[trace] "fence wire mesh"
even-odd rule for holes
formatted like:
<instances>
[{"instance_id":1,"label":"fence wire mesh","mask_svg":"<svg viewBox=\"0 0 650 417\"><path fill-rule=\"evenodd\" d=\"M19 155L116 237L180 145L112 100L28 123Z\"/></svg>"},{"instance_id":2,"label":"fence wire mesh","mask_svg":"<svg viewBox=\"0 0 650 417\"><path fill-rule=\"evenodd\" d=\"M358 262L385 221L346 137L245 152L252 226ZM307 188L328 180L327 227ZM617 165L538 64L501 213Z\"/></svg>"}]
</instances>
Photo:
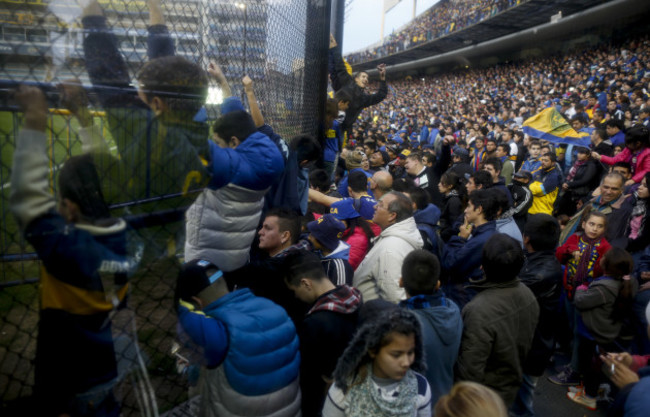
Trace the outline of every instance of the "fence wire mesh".
<instances>
[{"instance_id":1,"label":"fence wire mesh","mask_svg":"<svg viewBox=\"0 0 650 417\"><path fill-rule=\"evenodd\" d=\"M203 95L190 90L196 81L192 75L179 74L176 67L158 67L148 79L167 76L179 83L161 94L190 94L174 104L183 117L161 123L154 104L144 105L136 90L147 89L140 76L147 63L166 55L180 57L205 69L211 60L219 64L235 96L245 99L241 79L245 73L251 78L266 122L288 141L298 134L318 135L326 82L327 43L330 1L324 0L92 0L0 0L0 207L2 218L0 237L0 389L2 415L29 414L34 385L34 367L39 326L39 282L44 271L35 251L26 241L10 210L12 156L24 117L12 101L12 90L20 84L34 84L44 89L49 105L47 144L50 192L57 194L57 173L68 158L89 151L95 155L104 195L114 214L127 220L133 257L140 261L130 279L128 306L113 317L113 331L120 383L117 391L125 415L151 414L190 409L184 403L188 398L188 379L177 371L178 354L171 354L177 328L172 298L184 242L183 212L206 182L201 163L187 145L210 137L209 124L218 117L224 92L211 80L204 106L197 113L192 105ZM63 94L59 84L77 78L82 85ZM63 350L68 340L59 340Z\"/></svg>"}]
</instances>

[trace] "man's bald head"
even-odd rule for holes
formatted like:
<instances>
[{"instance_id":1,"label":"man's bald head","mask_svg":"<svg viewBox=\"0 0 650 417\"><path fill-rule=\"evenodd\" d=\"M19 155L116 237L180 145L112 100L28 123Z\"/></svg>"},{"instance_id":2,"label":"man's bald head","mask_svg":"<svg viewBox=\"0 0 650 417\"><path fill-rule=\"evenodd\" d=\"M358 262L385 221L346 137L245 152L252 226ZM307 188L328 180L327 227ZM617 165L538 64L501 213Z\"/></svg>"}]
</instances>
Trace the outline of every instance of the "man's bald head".
<instances>
[{"instance_id":1,"label":"man's bald head","mask_svg":"<svg viewBox=\"0 0 650 417\"><path fill-rule=\"evenodd\" d=\"M372 176L371 183L371 188L373 192L375 199L378 199L385 194L391 191L392 187L393 179L391 175L386 171L378 171Z\"/></svg>"}]
</instances>

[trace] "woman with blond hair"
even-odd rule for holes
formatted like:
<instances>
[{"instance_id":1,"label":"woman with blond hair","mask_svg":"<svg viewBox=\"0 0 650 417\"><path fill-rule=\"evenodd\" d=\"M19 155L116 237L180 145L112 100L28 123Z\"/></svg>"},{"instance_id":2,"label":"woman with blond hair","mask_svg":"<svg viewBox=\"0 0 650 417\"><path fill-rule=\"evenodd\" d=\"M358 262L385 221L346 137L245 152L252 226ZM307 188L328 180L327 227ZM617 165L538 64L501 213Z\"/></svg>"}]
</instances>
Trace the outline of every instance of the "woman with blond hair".
<instances>
[{"instance_id":1,"label":"woman with blond hair","mask_svg":"<svg viewBox=\"0 0 650 417\"><path fill-rule=\"evenodd\" d=\"M454 385L449 393L439 399L434 408L434 415L437 417L507 417L507 409L501 397L493 390L485 386L475 382L463 381Z\"/></svg>"}]
</instances>

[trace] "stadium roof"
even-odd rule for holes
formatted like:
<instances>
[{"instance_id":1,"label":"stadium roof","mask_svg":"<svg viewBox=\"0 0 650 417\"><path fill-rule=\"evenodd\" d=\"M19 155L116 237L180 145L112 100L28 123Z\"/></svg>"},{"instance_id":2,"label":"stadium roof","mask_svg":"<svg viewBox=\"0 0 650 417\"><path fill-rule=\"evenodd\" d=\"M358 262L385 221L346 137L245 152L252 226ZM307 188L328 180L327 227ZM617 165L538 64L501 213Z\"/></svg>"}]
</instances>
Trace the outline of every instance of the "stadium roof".
<instances>
[{"instance_id":1,"label":"stadium roof","mask_svg":"<svg viewBox=\"0 0 650 417\"><path fill-rule=\"evenodd\" d=\"M355 71L373 68L380 63L384 63L389 66L412 61L452 51L517 32L549 22L551 17L561 11L563 18L576 13L607 2L608 0L531 0L504 11L491 18L445 36L396 53L353 65Z\"/></svg>"}]
</instances>

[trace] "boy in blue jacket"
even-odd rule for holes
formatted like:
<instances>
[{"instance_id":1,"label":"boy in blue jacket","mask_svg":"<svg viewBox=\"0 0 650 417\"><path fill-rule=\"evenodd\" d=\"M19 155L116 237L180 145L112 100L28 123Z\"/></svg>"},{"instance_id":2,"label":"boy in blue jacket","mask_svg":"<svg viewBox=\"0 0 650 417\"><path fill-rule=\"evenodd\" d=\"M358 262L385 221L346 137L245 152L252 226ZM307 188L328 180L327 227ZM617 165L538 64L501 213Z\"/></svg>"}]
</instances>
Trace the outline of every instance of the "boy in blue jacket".
<instances>
[{"instance_id":1,"label":"boy in blue jacket","mask_svg":"<svg viewBox=\"0 0 650 417\"><path fill-rule=\"evenodd\" d=\"M34 393L36 398L34 415L45 416L75 415L94 416L119 416L119 405L112 391L118 377L111 318L116 311L125 306L128 289L128 276L136 264L127 252L126 223L121 219L112 218L104 200L93 158L88 154L68 159L58 175L58 203L50 192L46 129L48 109L44 94L38 88L21 86L14 96L24 112L25 125L16 140L11 177L10 207L27 241L34 247L42 263L39 291L40 310L36 351Z\"/></svg>"},{"instance_id":2,"label":"boy in blue jacket","mask_svg":"<svg viewBox=\"0 0 650 417\"><path fill-rule=\"evenodd\" d=\"M246 288L230 292L221 270L206 260L194 260L184 265L178 278L175 296L180 327L195 344L203 348L204 361L199 382L199 390L201 395L199 415L206 416L242 415L268 416L300 416L301 399L299 382L300 358L298 337L293 323L282 308L265 298L255 296L250 290Z\"/></svg>"},{"instance_id":3,"label":"boy in blue jacket","mask_svg":"<svg viewBox=\"0 0 650 417\"><path fill-rule=\"evenodd\" d=\"M241 267L248 261L250 247L253 242L264 204L264 196L274 183L283 173L285 166L284 158L275 143L265 134L257 130L252 117L246 112L236 98L230 97L221 110L228 111L215 122L213 128L215 141L209 141L208 168L211 177L206 189L202 192L186 213L185 260L204 259L214 264L227 273Z\"/></svg>"},{"instance_id":4,"label":"boy in blue jacket","mask_svg":"<svg viewBox=\"0 0 650 417\"><path fill-rule=\"evenodd\" d=\"M411 310L421 323L427 370L425 374L432 391L431 403L435 404L439 398L450 391L454 381L454 365L458 356L463 326L460 310L456 304L451 299L447 298L440 288L440 263L435 255L425 250L421 249L412 252L406 256L402 265L402 276L400 280L400 287L404 288L407 299L400 302L400 307Z\"/></svg>"}]
</instances>

